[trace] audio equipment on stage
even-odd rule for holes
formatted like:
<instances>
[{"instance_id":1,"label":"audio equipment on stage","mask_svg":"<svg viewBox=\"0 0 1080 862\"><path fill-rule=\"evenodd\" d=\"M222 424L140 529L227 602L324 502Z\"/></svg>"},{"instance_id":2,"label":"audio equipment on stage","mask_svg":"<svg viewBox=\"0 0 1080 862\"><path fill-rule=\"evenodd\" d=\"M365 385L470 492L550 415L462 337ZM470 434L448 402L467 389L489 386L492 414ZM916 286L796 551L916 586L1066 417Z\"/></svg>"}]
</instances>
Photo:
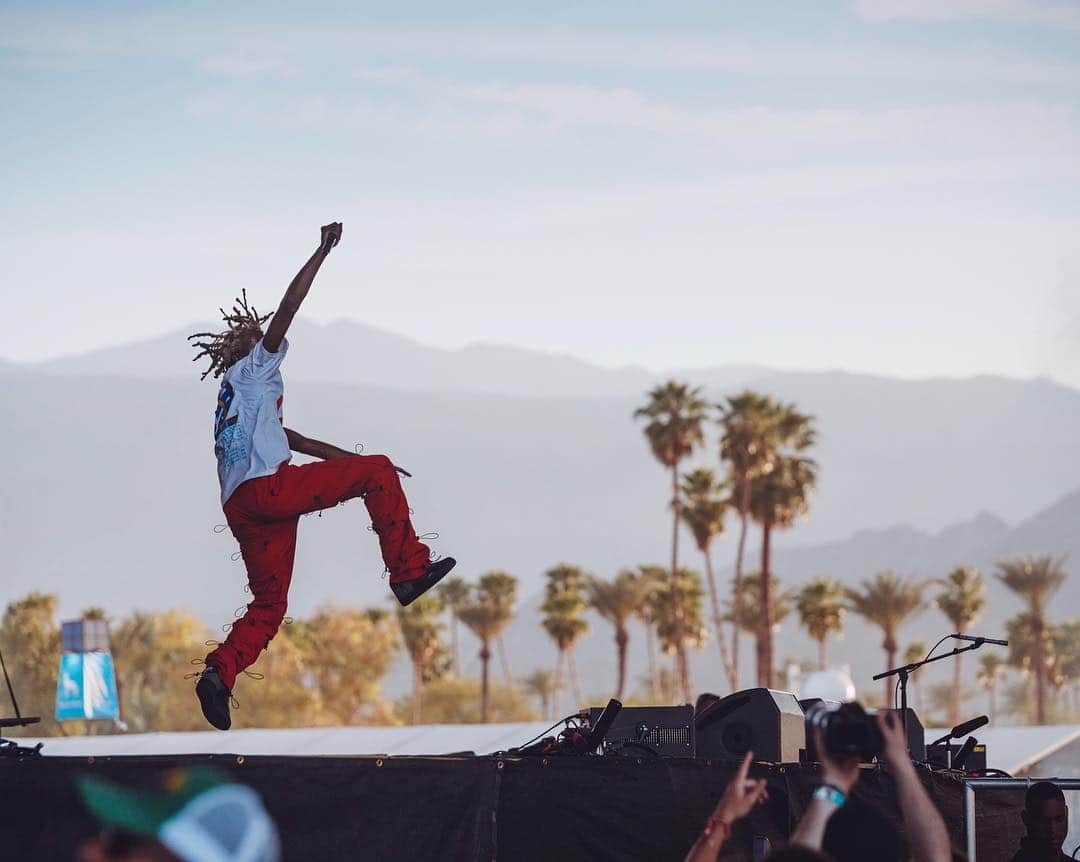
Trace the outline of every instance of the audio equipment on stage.
<instances>
[{"instance_id":1,"label":"audio equipment on stage","mask_svg":"<svg viewBox=\"0 0 1080 862\"><path fill-rule=\"evenodd\" d=\"M616 699L612 698L599 714L594 718L590 713L590 729L585 740L589 751L595 751L605 740L613 724L623 707L621 702Z\"/></svg>"},{"instance_id":2,"label":"audio equipment on stage","mask_svg":"<svg viewBox=\"0 0 1080 862\"><path fill-rule=\"evenodd\" d=\"M755 760L782 763L799 762L801 749L806 747L805 715L798 701L792 693L762 688L755 688L737 692L718 700L702 710L695 720L696 749L698 758L721 759L740 758L749 750L753 750Z\"/></svg>"},{"instance_id":3,"label":"audio equipment on stage","mask_svg":"<svg viewBox=\"0 0 1080 862\"><path fill-rule=\"evenodd\" d=\"M2 652L0 654L0 666L15 713L15 717L6 717L0 718L0 728L28 726L40 722L40 718L36 716L22 716L15 695L11 680L3 660ZM26 755L39 755L43 744L38 742L34 748L21 747L14 741L6 740L0 737L0 754L19 756Z\"/></svg>"},{"instance_id":4,"label":"audio equipment on stage","mask_svg":"<svg viewBox=\"0 0 1080 862\"><path fill-rule=\"evenodd\" d=\"M970 736L963 746L953 745L950 741L967 736L973 731L990 723L988 716L983 715L958 724L948 732L925 747L922 759L927 761L933 766L939 768L952 768L963 769L966 762L968 771L985 770L985 746L979 746L977 740ZM974 765L980 762L981 753L981 766ZM974 750L981 747L981 751Z\"/></svg>"},{"instance_id":5,"label":"audio equipment on stage","mask_svg":"<svg viewBox=\"0 0 1080 862\"><path fill-rule=\"evenodd\" d=\"M937 745L927 749L927 760L931 767L937 769L951 768L968 772L984 772L987 768L987 749L985 743L979 743L975 737L969 737L962 745L955 743L948 743L948 753L944 745ZM969 749L965 755L964 748Z\"/></svg>"},{"instance_id":6,"label":"audio equipment on stage","mask_svg":"<svg viewBox=\"0 0 1080 862\"><path fill-rule=\"evenodd\" d=\"M695 753L695 738L692 706L674 706L623 707L612 722L602 745L604 755L640 756L693 757ZM598 708L591 708L588 713L590 727L597 727L602 711Z\"/></svg>"}]
</instances>

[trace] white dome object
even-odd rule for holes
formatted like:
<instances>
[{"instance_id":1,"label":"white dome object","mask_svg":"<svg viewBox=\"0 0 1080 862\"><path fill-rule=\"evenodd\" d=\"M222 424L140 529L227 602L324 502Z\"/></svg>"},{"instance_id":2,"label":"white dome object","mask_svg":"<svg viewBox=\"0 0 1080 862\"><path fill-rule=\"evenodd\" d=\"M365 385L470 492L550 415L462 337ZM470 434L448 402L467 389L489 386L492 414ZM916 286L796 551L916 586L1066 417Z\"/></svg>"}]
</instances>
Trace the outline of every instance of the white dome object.
<instances>
[{"instance_id":1,"label":"white dome object","mask_svg":"<svg viewBox=\"0 0 1080 862\"><path fill-rule=\"evenodd\" d=\"M846 702L853 701L856 696L855 686L850 676L842 670L831 669L812 673L803 678L800 690L800 699L817 698L828 700Z\"/></svg>"}]
</instances>

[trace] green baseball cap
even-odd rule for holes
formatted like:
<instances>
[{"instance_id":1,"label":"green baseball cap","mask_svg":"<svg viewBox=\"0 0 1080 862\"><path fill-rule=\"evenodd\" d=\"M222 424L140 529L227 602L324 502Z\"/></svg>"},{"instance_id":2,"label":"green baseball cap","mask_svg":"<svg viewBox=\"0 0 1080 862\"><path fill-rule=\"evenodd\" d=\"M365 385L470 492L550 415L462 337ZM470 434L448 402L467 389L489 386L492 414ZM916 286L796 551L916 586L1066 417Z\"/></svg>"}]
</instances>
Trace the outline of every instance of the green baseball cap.
<instances>
[{"instance_id":1,"label":"green baseball cap","mask_svg":"<svg viewBox=\"0 0 1080 862\"><path fill-rule=\"evenodd\" d=\"M125 787L106 780L84 776L78 779L79 792L86 806L105 826L155 838L185 862L277 862L280 854L276 829L255 790L229 780L223 772L209 767L197 766L170 770L163 775L159 789L149 790Z\"/></svg>"}]
</instances>

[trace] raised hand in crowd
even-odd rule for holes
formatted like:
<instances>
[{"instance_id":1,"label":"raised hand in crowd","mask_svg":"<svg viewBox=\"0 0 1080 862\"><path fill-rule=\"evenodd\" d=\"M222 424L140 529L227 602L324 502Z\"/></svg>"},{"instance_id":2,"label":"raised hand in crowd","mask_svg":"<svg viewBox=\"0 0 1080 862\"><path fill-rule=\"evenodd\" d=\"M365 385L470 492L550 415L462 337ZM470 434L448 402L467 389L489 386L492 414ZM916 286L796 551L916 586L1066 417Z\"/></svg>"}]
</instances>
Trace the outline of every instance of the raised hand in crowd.
<instances>
[{"instance_id":1,"label":"raised hand in crowd","mask_svg":"<svg viewBox=\"0 0 1080 862\"><path fill-rule=\"evenodd\" d=\"M685 858L685 862L715 862L720 849L730 835L734 822L746 816L755 806L768 799L765 779L749 779L748 773L753 757L753 752L747 752L736 774L728 785L712 814L706 822L702 833Z\"/></svg>"}]
</instances>

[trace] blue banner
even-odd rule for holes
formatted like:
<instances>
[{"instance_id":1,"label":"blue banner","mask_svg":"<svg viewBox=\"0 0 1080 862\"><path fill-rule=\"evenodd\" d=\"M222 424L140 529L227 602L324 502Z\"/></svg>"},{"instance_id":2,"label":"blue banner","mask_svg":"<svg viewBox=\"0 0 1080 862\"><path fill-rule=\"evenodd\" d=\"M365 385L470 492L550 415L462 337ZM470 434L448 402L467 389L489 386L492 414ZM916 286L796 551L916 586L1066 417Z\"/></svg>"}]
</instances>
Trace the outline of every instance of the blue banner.
<instances>
[{"instance_id":1,"label":"blue banner","mask_svg":"<svg viewBox=\"0 0 1080 862\"><path fill-rule=\"evenodd\" d=\"M61 655L56 698L56 716L57 720L80 719L119 719L119 705L112 656L104 652L92 652L88 653L68 652Z\"/></svg>"}]
</instances>

